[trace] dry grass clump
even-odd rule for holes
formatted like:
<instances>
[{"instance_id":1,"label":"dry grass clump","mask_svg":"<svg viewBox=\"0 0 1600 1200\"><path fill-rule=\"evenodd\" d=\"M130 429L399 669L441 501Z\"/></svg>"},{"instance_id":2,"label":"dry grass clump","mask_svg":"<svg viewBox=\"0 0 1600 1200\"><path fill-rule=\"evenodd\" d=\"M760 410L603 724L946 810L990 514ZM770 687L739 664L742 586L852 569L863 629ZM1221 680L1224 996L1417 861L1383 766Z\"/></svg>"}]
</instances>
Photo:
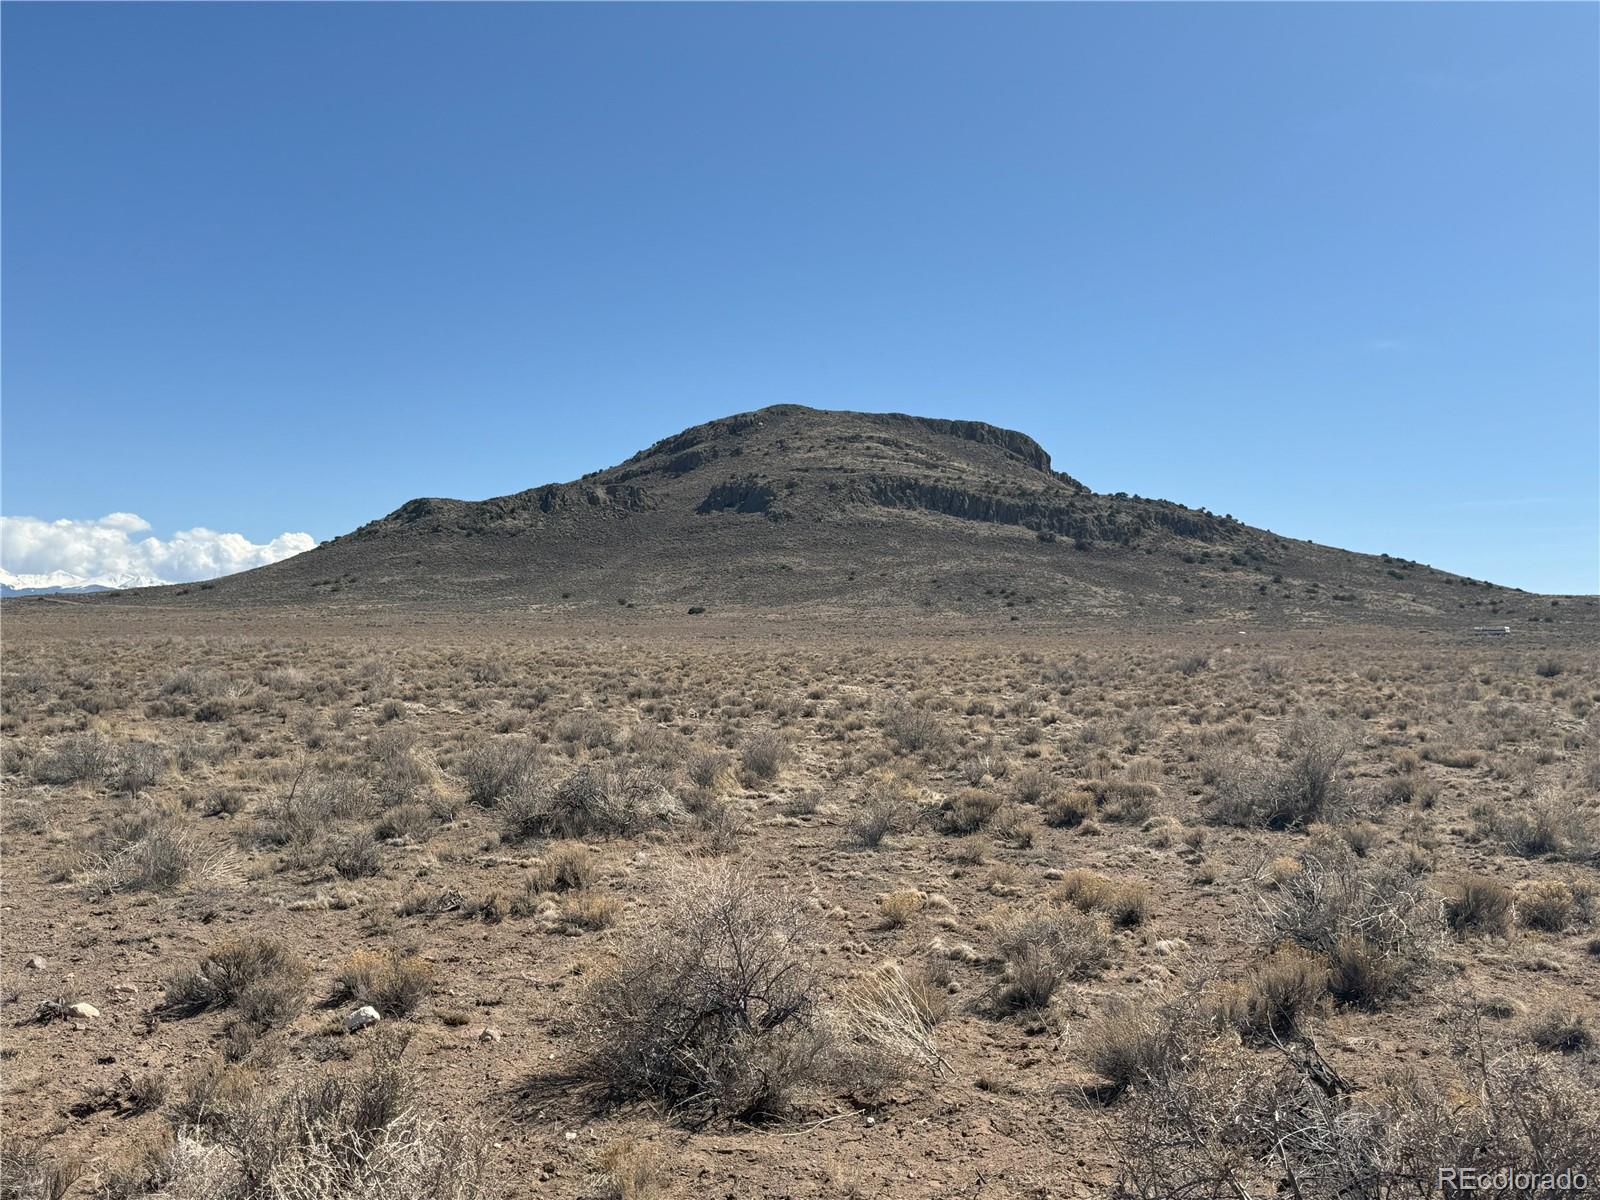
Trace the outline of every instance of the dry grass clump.
<instances>
[{"instance_id":1,"label":"dry grass clump","mask_svg":"<svg viewBox=\"0 0 1600 1200\"><path fill-rule=\"evenodd\" d=\"M899 889L879 896L877 901L885 929L901 928L927 904L927 894L917 889Z\"/></svg>"},{"instance_id":2,"label":"dry grass clump","mask_svg":"<svg viewBox=\"0 0 1600 1200\"><path fill-rule=\"evenodd\" d=\"M131 1181L123 1194L157 1194L177 1200L290 1200L485 1200L494 1195L486 1143L477 1134L443 1126L433 1116L412 1075L401 1061L401 1044L379 1036L366 1063L344 1074L329 1074L271 1095L258 1089L226 1101L203 1128L184 1128L167 1148L146 1166L144 1180Z\"/></svg>"},{"instance_id":3,"label":"dry grass clump","mask_svg":"<svg viewBox=\"0 0 1600 1200\"><path fill-rule=\"evenodd\" d=\"M1540 1050L1569 1054L1585 1051L1596 1045L1597 1038L1588 1016L1584 1013L1552 1008L1531 1019L1527 1027L1527 1037Z\"/></svg>"},{"instance_id":4,"label":"dry grass clump","mask_svg":"<svg viewBox=\"0 0 1600 1200\"><path fill-rule=\"evenodd\" d=\"M973 788L968 788L945 800L941 807L941 824L946 833L959 836L973 833L986 827L1002 807L1003 798L996 793Z\"/></svg>"},{"instance_id":5,"label":"dry grass clump","mask_svg":"<svg viewBox=\"0 0 1600 1200\"><path fill-rule=\"evenodd\" d=\"M399 1017L413 1013L436 986L433 967L421 958L391 950L357 950L335 972L333 1002L360 1006L370 1005L386 1017Z\"/></svg>"},{"instance_id":6,"label":"dry grass clump","mask_svg":"<svg viewBox=\"0 0 1600 1200\"><path fill-rule=\"evenodd\" d=\"M1397 861L1365 862L1340 843L1330 842L1299 856L1299 869L1281 880L1276 889L1258 892L1258 925L1269 945L1287 940L1324 957L1331 965L1330 990L1340 1002L1377 1007L1405 993L1433 964L1443 926L1442 901L1431 897L1419 880Z\"/></svg>"},{"instance_id":7,"label":"dry grass clump","mask_svg":"<svg viewBox=\"0 0 1600 1200\"><path fill-rule=\"evenodd\" d=\"M1529 928L1558 933L1587 925L1593 921L1597 903L1600 899L1600 888L1588 880L1543 880L1530 883L1517 894L1517 913L1519 921Z\"/></svg>"},{"instance_id":8,"label":"dry grass clump","mask_svg":"<svg viewBox=\"0 0 1600 1200\"><path fill-rule=\"evenodd\" d=\"M1097 805L1094 795L1087 790L1077 789L1064 795L1046 800L1041 806L1042 815L1045 823L1053 827L1074 828L1093 818L1097 812Z\"/></svg>"},{"instance_id":9,"label":"dry grass clump","mask_svg":"<svg viewBox=\"0 0 1600 1200\"><path fill-rule=\"evenodd\" d=\"M1198 1041L1209 1033L1211 1021L1200 1005L1197 993L1190 991L1158 1004L1124 1002L1116 1004L1078 1036L1079 1056L1086 1065L1109 1083L1103 1098L1112 1102L1129 1088L1160 1083L1182 1068Z\"/></svg>"},{"instance_id":10,"label":"dry grass clump","mask_svg":"<svg viewBox=\"0 0 1600 1200\"><path fill-rule=\"evenodd\" d=\"M942 1070L946 1065L939 1052L934 1034L936 1019L928 1009L924 986L914 983L897 963L883 963L847 988L841 1004L841 1022L859 1050L864 1050L872 1059L871 1068L893 1076L909 1070Z\"/></svg>"},{"instance_id":11,"label":"dry grass clump","mask_svg":"<svg viewBox=\"0 0 1600 1200\"><path fill-rule=\"evenodd\" d=\"M1070 904L1084 912L1102 912L1115 928L1131 928L1146 922L1153 906L1148 885L1134 881L1114 881L1088 870L1074 870L1067 873L1052 891L1052 898L1062 903Z\"/></svg>"},{"instance_id":12,"label":"dry grass clump","mask_svg":"<svg viewBox=\"0 0 1600 1200\"><path fill-rule=\"evenodd\" d=\"M636 833L647 827L666 823L679 810L661 774L651 766L639 764L587 763L556 785L540 784L519 790L501 802L505 835L513 841L538 836L569 838L617 836Z\"/></svg>"},{"instance_id":13,"label":"dry grass clump","mask_svg":"<svg viewBox=\"0 0 1600 1200\"><path fill-rule=\"evenodd\" d=\"M1106 1128L1121 1167L1120 1188L1129 1194L1173 1200L1181 1196L1396 1196L1412 1193L1418 1180L1438 1181L1441 1170L1469 1164L1481 1171L1555 1172L1563 1164L1600 1162L1600 1132L1591 1095L1573 1074L1525 1054L1468 1056L1460 1077L1435 1087L1414 1075L1392 1074L1355 1093L1330 1082L1313 1057L1252 1051L1227 1037L1213 1037L1192 1048L1173 1071L1146 1077Z\"/></svg>"},{"instance_id":14,"label":"dry grass clump","mask_svg":"<svg viewBox=\"0 0 1600 1200\"><path fill-rule=\"evenodd\" d=\"M1293 944L1278 947L1265 961L1251 969L1245 981L1223 990L1217 1001L1217 1016L1245 1037L1269 1042L1290 1040L1300 1032L1303 1019L1312 1013L1328 992L1330 970L1326 960Z\"/></svg>"},{"instance_id":15,"label":"dry grass clump","mask_svg":"<svg viewBox=\"0 0 1600 1200\"><path fill-rule=\"evenodd\" d=\"M565 841L551 844L525 881L529 891L536 894L582 890L588 887L594 876L594 855L582 842Z\"/></svg>"},{"instance_id":16,"label":"dry grass clump","mask_svg":"<svg viewBox=\"0 0 1600 1200\"><path fill-rule=\"evenodd\" d=\"M1304 715L1296 717L1281 738L1276 756L1269 759L1234 759L1215 768L1216 782L1206 805L1208 817L1223 824L1281 829L1300 828L1334 815L1346 796L1338 771L1351 746L1350 735L1326 718Z\"/></svg>"},{"instance_id":17,"label":"dry grass clump","mask_svg":"<svg viewBox=\"0 0 1600 1200\"><path fill-rule=\"evenodd\" d=\"M231 858L226 851L212 848L186 821L170 813L154 808L116 819L95 837L82 868L84 883L94 892L146 891L170 894L189 882L214 880L225 874Z\"/></svg>"},{"instance_id":18,"label":"dry grass clump","mask_svg":"<svg viewBox=\"0 0 1600 1200\"><path fill-rule=\"evenodd\" d=\"M1517 855L1533 858L1547 856L1573 862L1600 863L1600 813L1571 794L1548 789L1527 804L1511 811L1491 810L1485 815L1489 831Z\"/></svg>"},{"instance_id":19,"label":"dry grass clump","mask_svg":"<svg viewBox=\"0 0 1600 1200\"><path fill-rule=\"evenodd\" d=\"M216 944L194 968L175 973L167 982L161 1010L174 1016L191 1016L211 1009L236 1008L252 1023L265 1026L293 1018L303 1006L310 969L307 963L285 943L271 938L239 938Z\"/></svg>"},{"instance_id":20,"label":"dry grass clump","mask_svg":"<svg viewBox=\"0 0 1600 1200\"><path fill-rule=\"evenodd\" d=\"M1002 1009L1043 1008L1063 983L1093 977L1108 963L1115 941L1103 916L1082 912L1072 907L1044 906L1032 910L1004 913L996 923L995 945L1005 970L995 998Z\"/></svg>"},{"instance_id":21,"label":"dry grass clump","mask_svg":"<svg viewBox=\"0 0 1600 1200\"><path fill-rule=\"evenodd\" d=\"M619 1098L654 1098L684 1119L697 1122L765 1116L783 1110L796 1089L824 1076L832 1042L820 1006L820 984L809 962L813 917L799 902L722 862L685 867L667 887L651 922L636 933L614 965L595 980L575 1017L581 1026L585 1072Z\"/></svg>"},{"instance_id":22,"label":"dry grass clump","mask_svg":"<svg viewBox=\"0 0 1600 1200\"><path fill-rule=\"evenodd\" d=\"M60 1159L50 1154L39 1142L9 1132L0 1136L0 1196L7 1200L62 1200L82 1173L75 1162Z\"/></svg>"},{"instance_id":23,"label":"dry grass clump","mask_svg":"<svg viewBox=\"0 0 1600 1200\"><path fill-rule=\"evenodd\" d=\"M78 782L99 783L110 773L115 761L115 753L110 743L98 733L90 732L72 735L64 739L49 751L33 760L31 771L33 779L40 783L58 785Z\"/></svg>"},{"instance_id":24,"label":"dry grass clump","mask_svg":"<svg viewBox=\"0 0 1600 1200\"><path fill-rule=\"evenodd\" d=\"M607 1144L595 1158L601 1177L603 1200L651 1200L664 1193L669 1177L662 1165L659 1152L648 1144L633 1138L622 1138Z\"/></svg>"},{"instance_id":25,"label":"dry grass clump","mask_svg":"<svg viewBox=\"0 0 1600 1200\"><path fill-rule=\"evenodd\" d=\"M1484 755L1481 751L1456 746L1442 745L1431 745L1424 748L1422 752L1423 759L1451 769L1469 769L1477 766L1483 761Z\"/></svg>"},{"instance_id":26,"label":"dry grass clump","mask_svg":"<svg viewBox=\"0 0 1600 1200\"><path fill-rule=\"evenodd\" d=\"M1445 918L1451 930L1462 935L1473 934L1504 935L1509 930L1515 906L1515 896L1510 888L1492 877L1469 875L1451 882L1445 889Z\"/></svg>"}]
</instances>

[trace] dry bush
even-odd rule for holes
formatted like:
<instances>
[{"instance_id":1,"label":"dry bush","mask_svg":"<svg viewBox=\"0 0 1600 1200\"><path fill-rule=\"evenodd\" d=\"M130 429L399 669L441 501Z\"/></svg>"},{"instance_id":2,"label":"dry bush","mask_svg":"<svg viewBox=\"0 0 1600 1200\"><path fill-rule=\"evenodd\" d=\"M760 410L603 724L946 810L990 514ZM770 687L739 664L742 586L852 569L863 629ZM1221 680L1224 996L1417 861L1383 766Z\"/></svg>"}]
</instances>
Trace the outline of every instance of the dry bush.
<instances>
[{"instance_id":1,"label":"dry bush","mask_svg":"<svg viewBox=\"0 0 1600 1200\"><path fill-rule=\"evenodd\" d=\"M663 778L655 768L641 764L588 763L553 787L547 783L529 784L501 802L505 835L513 841L536 836L569 838L614 836L638 833L649 826L666 824L679 809Z\"/></svg>"},{"instance_id":2,"label":"dry bush","mask_svg":"<svg viewBox=\"0 0 1600 1200\"><path fill-rule=\"evenodd\" d=\"M56 785L77 782L99 783L109 774L115 764L115 753L109 742L99 734L91 732L68 736L49 751L34 759L31 770L32 776L37 782Z\"/></svg>"},{"instance_id":3,"label":"dry bush","mask_svg":"<svg viewBox=\"0 0 1600 1200\"><path fill-rule=\"evenodd\" d=\"M1043 818L1047 824L1056 827L1073 828L1094 817L1097 812L1097 805L1093 793L1080 789L1046 801L1042 806Z\"/></svg>"},{"instance_id":4,"label":"dry bush","mask_svg":"<svg viewBox=\"0 0 1600 1200\"><path fill-rule=\"evenodd\" d=\"M1150 915L1152 905L1149 886L1137 881L1114 881L1090 871L1080 869L1068 872L1052 892L1052 898L1062 903L1068 903L1084 912L1098 911L1104 913L1115 928L1131 928L1144 923Z\"/></svg>"},{"instance_id":5,"label":"dry bush","mask_svg":"<svg viewBox=\"0 0 1600 1200\"><path fill-rule=\"evenodd\" d=\"M1038 805L1046 802L1053 797L1055 790L1055 780L1049 771L1038 767L1033 767L1020 772L1013 782L1014 795L1019 803Z\"/></svg>"},{"instance_id":6,"label":"dry bush","mask_svg":"<svg viewBox=\"0 0 1600 1200\"><path fill-rule=\"evenodd\" d=\"M698 1122L768 1115L785 1109L793 1090L822 1077L829 1061L830 1037L819 1006L819 982L809 961L813 918L799 902L725 863L686 866L666 887L652 920L626 945L618 962L595 979L578 1013L586 1072L618 1098L655 1098L684 1119Z\"/></svg>"},{"instance_id":7,"label":"dry bush","mask_svg":"<svg viewBox=\"0 0 1600 1200\"><path fill-rule=\"evenodd\" d=\"M902 702L890 708L883 718L882 726L885 737L904 754L915 754L941 748L947 742L947 735L936 715Z\"/></svg>"},{"instance_id":8,"label":"dry bush","mask_svg":"<svg viewBox=\"0 0 1600 1200\"><path fill-rule=\"evenodd\" d=\"M1454 881L1445 888L1445 917L1450 928L1458 934L1477 934L1504 935L1509 930L1516 900L1511 889L1497 880L1486 876L1468 875Z\"/></svg>"},{"instance_id":9,"label":"dry bush","mask_svg":"<svg viewBox=\"0 0 1600 1200\"><path fill-rule=\"evenodd\" d=\"M1532 1018L1527 1025L1527 1035L1530 1042L1541 1050L1562 1053L1575 1053L1587 1050L1596 1045L1596 1035L1586 1014L1552 1008Z\"/></svg>"},{"instance_id":10,"label":"dry bush","mask_svg":"<svg viewBox=\"0 0 1600 1200\"><path fill-rule=\"evenodd\" d=\"M1547 790L1525 806L1509 812L1494 810L1489 817L1490 831L1515 853L1529 858L1547 856L1571 862L1592 863L1600 862L1600 814L1571 794Z\"/></svg>"},{"instance_id":11,"label":"dry bush","mask_svg":"<svg viewBox=\"0 0 1600 1200\"><path fill-rule=\"evenodd\" d=\"M54 1157L38 1142L9 1132L0 1136L0 1200L62 1200L81 1173L77 1164Z\"/></svg>"},{"instance_id":12,"label":"dry bush","mask_svg":"<svg viewBox=\"0 0 1600 1200\"><path fill-rule=\"evenodd\" d=\"M341 877L352 880L376 875L382 870L382 856L374 834L364 831L359 831L340 840L333 849L331 856L331 865Z\"/></svg>"},{"instance_id":13,"label":"dry bush","mask_svg":"<svg viewBox=\"0 0 1600 1200\"><path fill-rule=\"evenodd\" d=\"M1313 1013L1328 991L1330 970L1326 960L1292 944L1277 948L1265 961L1251 969L1244 981L1223 990L1217 1001L1219 1018L1234 1027L1243 1037L1264 1041L1287 1041L1300 1032L1303 1019Z\"/></svg>"},{"instance_id":14,"label":"dry bush","mask_svg":"<svg viewBox=\"0 0 1600 1200\"><path fill-rule=\"evenodd\" d=\"M761 731L747 738L740 750L740 762L743 773L748 779L763 783L774 780L793 757L793 750L786 738L776 731Z\"/></svg>"},{"instance_id":15,"label":"dry bush","mask_svg":"<svg viewBox=\"0 0 1600 1200\"><path fill-rule=\"evenodd\" d=\"M485 807L492 807L522 788L535 774L537 762L537 748L531 741L519 738L503 738L485 743L468 752L460 761L460 771L465 783L469 801Z\"/></svg>"},{"instance_id":16,"label":"dry bush","mask_svg":"<svg viewBox=\"0 0 1600 1200\"><path fill-rule=\"evenodd\" d=\"M292 1018L302 1007L310 969L307 963L283 942L268 938L239 938L214 945L193 969L178 972L167 981L161 1010L175 1016L188 1016L212 1009L237 1008L255 1024L268 1025Z\"/></svg>"},{"instance_id":17,"label":"dry bush","mask_svg":"<svg viewBox=\"0 0 1600 1200\"><path fill-rule=\"evenodd\" d=\"M115 820L94 838L81 869L85 885L93 892L148 891L169 894L188 882L216 880L226 873L231 861L227 852L210 848L202 837L182 819L155 808Z\"/></svg>"},{"instance_id":18,"label":"dry bush","mask_svg":"<svg viewBox=\"0 0 1600 1200\"><path fill-rule=\"evenodd\" d=\"M946 833L959 836L973 833L986 827L1003 805L1003 798L997 794L970 787L943 801L941 808L941 824Z\"/></svg>"},{"instance_id":19,"label":"dry bush","mask_svg":"<svg viewBox=\"0 0 1600 1200\"><path fill-rule=\"evenodd\" d=\"M109 780L113 789L123 794L136 795L154 786L166 772L169 764L169 756L166 748L151 742L135 741L118 748L109 773Z\"/></svg>"},{"instance_id":20,"label":"dry bush","mask_svg":"<svg viewBox=\"0 0 1600 1200\"><path fill-rule=\"evenodd\" d=\"M1213 791L1205 803L1208 818L1223 824L1281 829L1298 828L1335 816L1345 801L1345 791L1338 771L1351 746L1349 733L1324 718L1302 715L1296 718L1282 736L1276 756L1270 759L1236 759L1213 767L1216 777Z\"/></svg>"},{"instance_id":21,"label":"dry bush","mask_svg":"<svg viewBox=\"0 0 1600 1200\"><path fill-rule=\"evenodd\" d=\"M1528 885L1517 895L1517 912L1519 921L1527 927L1554 933L1561 933L1573 928L1587 925L1594 919L1596 904L1600 891L1590 880L1536 880Z\"/></svg>"},{"instance_id":22,"label":"dry bush","mask_svg":"<svg viewBox=\"0 0 1600 1200\"><path fill-rule=\"evenodd\" d=\"M486 1200L493 1195L486 1142L474 1132L453 1130L438 1123L401 1058L402 1047L390 1038L378 1037L367 1062L347 1073L327 1075L272 1095L257 1089L224 1100L202 1129L185 1128L167 1150L148 1167L145 1179L132 1190L175 1200Z\"/></svg>"},{"instance_id":23,"label":"dry bush","mask_svg":"<svg viewBox=\"0 0 1600 1200\"><path fill-rule=\"evenodd\" d=\"M335 972L333 1002L373 1007L386 1017L405 1016L415 1011L435 987L435 974L432 966L422 959L393 950L374 951L358 949Z\"/></svg>"},{"instance_id":24,"label":"dry bush","mask_svg":"<svg viewBox=\"0 0 1600 1200\"><path fill-rule=\"evenodd\" d=\"M1529 1055L1466 1055L1458 1078L1434 1086L1411 1074L1392 1074L1354 1093L1330 1083L1316 1056L1252 1052L1228 1037L1214 1037L1187 1051L1169 1071L1146 1074L1106 1130L1122 1168L1121 1193L1159 1200L1275 1195L1378 1198L1437 1194L1441 1168L1474 1167L1489 1175L1502 1168L1537 1174L1600 1161L1600 1125L1593 1093L1572 1074ZM1487 1193L1507 1199L1527 1193L1514 1187Z\"/></svg>"},{"instance_id":25,"label":"dry bush","mask_svg":"<svg viewBox=\"0 0 1600 1200\"><path fill-rule=\"evenodd\" d=\"M1397 861L1365 862L1334 841L1300 855L1298 868L1282 879L1275 888L1258 891L1258 928L1263 941L1273 945L1286 939L1324 957L1331 965L1330 991L1341 1002L1375 1007L1404 993L1433 965L1443 926L1442 900L1431 897L1416 877Z\"/></svg>"},{"instance_id":26,"label":"dry bush","mask_svg":"<svg viewBox=\"0 0 1600 1200\"><path fill-rule=\"evenodd\" d=\"M996 948L1005 968L995 997L1001 1009L1027 1009L1044 1007L1063 982L1094 977L1108 962L1115 942L1105 919L1097 914L1083 913L1072 907L1044 906L1032 910L1003 913L996 923Z\"/></svg>"},{"instance_id":27,"label":"dry bush","mask_svg":"<svg viewBox=\"0 0 1600 1200\"><path fill-rule=\"evenodd\" d=\"M877 848L888 835L902 831L910 825L916 813L915 789L900 777L883 774L870 779L845 820L846 831L854 843L865 848Z\"/></svg>"},{"instance_id":28,"label":"dry bush","mask_svg":"<svg viewBox=\"0 0 1600 1200\"><path fill-rule=\"evenodd\" d=\"M1079 1055L1085 1065L1109 1082L1107 1100L1113 1100L1131 1087L1158 1084L1183 1066L1198 1043L1209 1034L1212 1021L1193 988L1158 1004L1123 1002L1114 1006L1079 1035Z\"/></svg>"},{"instance_id":29,"label":"dry bush","mask_svg":"<svg viewBox=\"0 0 1600 1200\"><path fill-rule=\"evenodd\" d=\"M349 775L313 773L309 763L303 763L286 793L262 808L244 838L247 844L260 846L312 848L324 837L331 823L337 819L361 816L367 812L370 803L361 782Z\"/></svg>"}]
</instances>

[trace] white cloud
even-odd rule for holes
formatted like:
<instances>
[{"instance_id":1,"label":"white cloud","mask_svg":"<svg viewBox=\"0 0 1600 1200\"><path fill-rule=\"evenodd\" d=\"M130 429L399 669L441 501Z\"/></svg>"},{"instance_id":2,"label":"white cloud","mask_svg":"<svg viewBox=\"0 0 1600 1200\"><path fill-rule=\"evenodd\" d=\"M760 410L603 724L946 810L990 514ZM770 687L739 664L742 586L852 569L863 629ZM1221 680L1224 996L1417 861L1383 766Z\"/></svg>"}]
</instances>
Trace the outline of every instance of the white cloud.
<instances>
[{"instance_id":1,"label":"white cloud","mask_svg":"<svg viewBox=\"0 0 1600 1200\"><path fill-rule=\"evenodd\" d=\"M172 583L208 579L272 563L313 548L317 542L306 532L286 532L266 543L253 543L241 534L218 532L201 527L178 532L166 540L153 536L135 539L132 535L150 531L151 525L133 513L114 512L96 520L42 520L31 517L0 517L0 568L20 574L46 574L56 570L87 578L134 575L155 577Z\"/></svg>"}]
</instances>

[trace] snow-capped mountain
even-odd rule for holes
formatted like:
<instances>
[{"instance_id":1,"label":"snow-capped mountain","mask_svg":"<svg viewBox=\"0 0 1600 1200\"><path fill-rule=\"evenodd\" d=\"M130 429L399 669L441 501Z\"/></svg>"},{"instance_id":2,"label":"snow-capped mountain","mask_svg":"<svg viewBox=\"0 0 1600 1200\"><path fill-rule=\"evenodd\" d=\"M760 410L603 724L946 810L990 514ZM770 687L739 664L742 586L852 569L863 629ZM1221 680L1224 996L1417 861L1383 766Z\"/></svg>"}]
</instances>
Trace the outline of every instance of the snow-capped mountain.
<instances>
[{"instance_id":1,"label":"snow-capped mountain","mask_svg":"<svg viewBox=\"0 0 1600 1200\"><path fill-rule=\"evenodd\" d=\"M59 570L43 574L16 574L0 569L0 596L22 596L64 593L86 593L166 585L169 581L150 576L131 573L93 577L83 577Z\"/></svg>"}]
</instances>

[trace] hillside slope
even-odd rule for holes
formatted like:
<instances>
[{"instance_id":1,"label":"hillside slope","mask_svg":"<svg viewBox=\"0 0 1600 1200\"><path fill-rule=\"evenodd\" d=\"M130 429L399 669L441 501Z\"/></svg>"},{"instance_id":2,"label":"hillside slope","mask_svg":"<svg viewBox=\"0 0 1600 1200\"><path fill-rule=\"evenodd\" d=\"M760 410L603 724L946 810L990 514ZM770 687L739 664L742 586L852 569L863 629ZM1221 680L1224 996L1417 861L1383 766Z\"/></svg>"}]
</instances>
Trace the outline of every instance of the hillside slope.
<instances>
[{"instance_id":1,"label":"hillside slope","mask_svg":"<svg viewBox=\"0 0 1600 1200\"><path fill-rule=\"evenodd\" d=\"M888 617L910 614L1162 624L1215 618L1281 625L1349 621L1471 624L1538 612L1539 599L1395 559L1357 554L1288 539L1203 510L1129 495L1096 493L1052 466L1050 456L1031 437L982 423L780 406L717 420L668 437L613 468L481 502L423 497L297 558L203 585L156 589L82 602L199 605L311 605L330 610L411 608L579 613L608 609L784 612Z\"/></svg>"}]
</instances>

